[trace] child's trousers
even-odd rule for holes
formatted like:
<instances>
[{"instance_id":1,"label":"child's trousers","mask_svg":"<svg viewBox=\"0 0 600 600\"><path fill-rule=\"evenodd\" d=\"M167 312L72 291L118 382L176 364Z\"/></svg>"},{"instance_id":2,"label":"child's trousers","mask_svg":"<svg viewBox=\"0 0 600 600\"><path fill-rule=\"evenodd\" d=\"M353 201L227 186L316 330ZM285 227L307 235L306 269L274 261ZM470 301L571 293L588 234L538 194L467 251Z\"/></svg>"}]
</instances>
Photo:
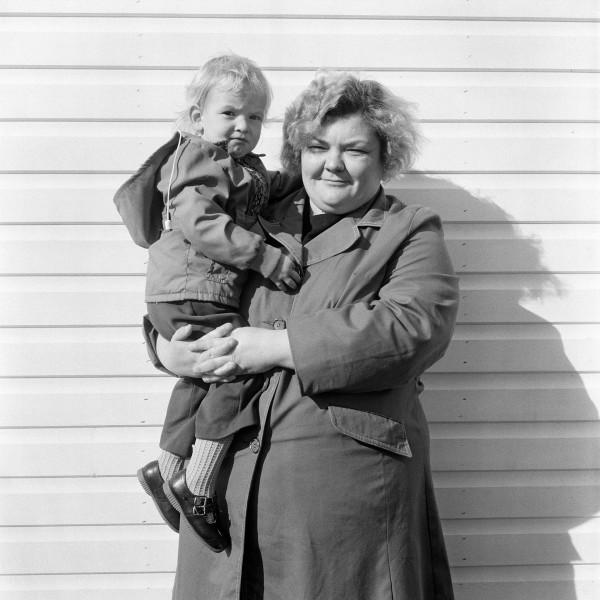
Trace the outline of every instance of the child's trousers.
<instances>
[{"instance_id":1,"label":"child's trousers","mask_svg":"<svg viewBox=\"0 0 600 600\"><path fill-rule=\"evenodd\" d=\"M195 439L220 440L246 427L258 424L256 402L262 390L263 379L260 375L238 379L231 383L211 385L195 378L182 378L178 380L172 392L166 414L160 441L160 448L181 457L190 457ZM187 324L192 324L193 333L190 339L198 339L224 323L232 323L235 328L248 325L244 319L230 307L222 304L189 300L174 302L148 303L148 315L153 325L163 338L170 340L175 330Z\"/></svg>"}]
</instances>

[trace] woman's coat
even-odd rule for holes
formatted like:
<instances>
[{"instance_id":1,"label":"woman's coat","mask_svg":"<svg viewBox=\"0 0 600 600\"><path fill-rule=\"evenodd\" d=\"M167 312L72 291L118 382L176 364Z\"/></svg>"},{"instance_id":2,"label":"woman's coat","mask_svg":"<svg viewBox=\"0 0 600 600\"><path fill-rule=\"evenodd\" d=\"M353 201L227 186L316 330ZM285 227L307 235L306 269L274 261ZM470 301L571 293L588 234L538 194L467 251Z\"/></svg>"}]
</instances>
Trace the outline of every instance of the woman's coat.
<instances>
[{"instance_id":1,"label":"woman's coat","mask_svg":"<svg viewBox=\"0 0 600 600\"><path fill-rule=\"evenodd\" d=\"M450 340L457 309L457 282L446 250L438 216L431 209L404 204L380 191L374 202L351 213L303 247L300 242L304 190L275 205L263 226L274 242L284 244L305 265L303 283L297 294L284 294L258 275L250 277L242 299L242 312L253 326L287 329L297 371L276 369L268 373L260 405L261 428L239 432L222 468L219 489L223 525L232 537L231 550L216 555L203 547L182 523L174 598L178 600L283 600L450 600L453 596L448 564L431 481L428 427L417 395L423 388L418 376L442 356Z\"/></svg>"}]
</instances>

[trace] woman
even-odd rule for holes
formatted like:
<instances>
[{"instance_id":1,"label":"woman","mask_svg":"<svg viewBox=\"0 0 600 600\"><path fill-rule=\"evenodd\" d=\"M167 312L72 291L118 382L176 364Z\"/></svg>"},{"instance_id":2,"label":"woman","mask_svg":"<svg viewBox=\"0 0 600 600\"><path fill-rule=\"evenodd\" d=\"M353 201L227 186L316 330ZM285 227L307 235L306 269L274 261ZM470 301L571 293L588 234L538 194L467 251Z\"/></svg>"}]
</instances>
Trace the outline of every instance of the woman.
<instances>
[{"instance_id":1,"label":"woman","mask_svg":"<svg viewBox=\"0 0 600 600\"><path fill-rule=\"evenodd\" d=\"M257 274L246 286L241 310L252 327L237 329L229 337L223 328L210 338L188 343L183 330L169 343L159 338L157 363L182 376L201 376L210 381L225 381L237 374L265 373L265 387L259 401L260 427L238 433L222 469L218 492L222 506L221 523L231 537L231 549L218 555L205 551L182 525L174 598L180 600L236 599L345 600L447 600L453 597L446 554L431 482L428 429L418 398L422 385L418 376L442 356L450 340L457 307L457 282L445 248L439 219L433 211L386 196L380 183L408 168L414 156L418 134L408 105L378 83L343 74L318 77L285 113L282 163L293 172L301 172L304 189L274 204L263 224L271 243L284 245L305 268L301 288L294 294L284 293Z\"/></svg>"}]
</instances>

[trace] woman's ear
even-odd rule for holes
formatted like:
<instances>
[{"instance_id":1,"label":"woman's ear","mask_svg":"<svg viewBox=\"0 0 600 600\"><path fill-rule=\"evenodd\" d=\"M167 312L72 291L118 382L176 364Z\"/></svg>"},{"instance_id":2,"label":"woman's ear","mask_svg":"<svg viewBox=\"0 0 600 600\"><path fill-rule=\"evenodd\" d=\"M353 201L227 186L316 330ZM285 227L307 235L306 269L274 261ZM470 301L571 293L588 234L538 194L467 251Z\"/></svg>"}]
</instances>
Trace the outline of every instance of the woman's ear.
<instances>
[{"instance_id":1,"label":"woman's ear","mask_svg":"<svg viewBox=\"0 0 600 600\"><path fill-rule=\"evenodd\" d=\"M199 135L202 135L203 132L202 113L198 106L191 107L189 112L190 120L194 127L194 132Z\"/></svg>"}]
</instances>

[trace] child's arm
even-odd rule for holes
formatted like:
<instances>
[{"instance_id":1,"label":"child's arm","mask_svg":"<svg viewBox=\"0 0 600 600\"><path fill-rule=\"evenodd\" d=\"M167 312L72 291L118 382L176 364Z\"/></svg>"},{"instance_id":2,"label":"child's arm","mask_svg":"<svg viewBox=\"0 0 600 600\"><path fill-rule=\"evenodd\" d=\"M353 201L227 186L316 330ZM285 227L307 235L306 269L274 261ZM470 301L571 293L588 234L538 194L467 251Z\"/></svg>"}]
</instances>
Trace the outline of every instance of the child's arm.
<instances>
[{"instance_id":1,"label":"child's arm","mask_svg":"<svg viewBox=\"0 0 600 600\"><path fill-rule=\"evenodd\" d=\"M220 164L214 161L204 147L185 140L180 149L177 161L177 176L171 184L171 219L173 226L181 229L186 239L195 249L216 262L241 269L251 269L259 272L266 277L270 277L277 268L280 272L285 262L281 250L266 244L262 236L235 224L230 216L225 212L229 196L229 184L228 179ZM164 177L159 186L165 187L169 182Z\"/></svg>"},{"instance_id":2,"label":"child's arm","mask_svg":"<svg viewBox=\"0 0 600 600\"><path fill-rule=\"evenodd\" d=\"M293 260L286 255L282 253L281 259L271 274L269 275L269 279L275 283L280 290L285 291L289 289L295 290L300 282L301 278L301 269Z\"/></svg>"}]
</instances>

